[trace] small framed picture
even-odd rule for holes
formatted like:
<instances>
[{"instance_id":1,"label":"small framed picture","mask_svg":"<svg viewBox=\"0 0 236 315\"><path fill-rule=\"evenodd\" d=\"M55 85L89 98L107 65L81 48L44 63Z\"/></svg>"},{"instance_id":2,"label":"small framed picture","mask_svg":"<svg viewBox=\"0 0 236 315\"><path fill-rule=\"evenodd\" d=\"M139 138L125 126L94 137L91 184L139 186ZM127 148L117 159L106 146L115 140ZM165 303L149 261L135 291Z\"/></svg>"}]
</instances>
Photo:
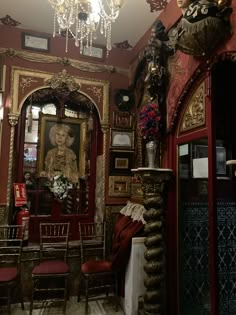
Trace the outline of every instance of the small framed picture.
<instances>
[{"instance_id":1,"label":"small framed picture","mask_svg":"<svg viewBox=\"0 0 236 315\"><path fill-rule=\"evenodd\" d=\"M120 197L126 197L130 196L131 190L131 176L110 176L109 179L109 196Z\"/></svg>"},{"instance_id":2,"label":"small framed picture","mask_svg":"<svg viewBox=\"0 0 236 315\"><path fill-rule=\"evenodd\" d=\"M39 51L44 52L49 52L49 50L50 38L46 36L34 35L26 33L22 33L22 48L27 49Z\"/></svg>"},{"instance_id":3,"label":"small framed picture","mask_svg":"<svg viewBox=\"0 0 236 315\"><path fill-rule=\"evenodd\" d=\"M104 47L100 46L92 46L91 48L89 47L83 46L83 54L84 56L97 59L97 58L103 60L105 57L105 52Z\"/></svg>"},{"instance_id":4,"label":"small framed picture","mask_svg":"<svg viewBox=\"0 0 236 315\"><path fill-rule=\"evenodd\" d=\"M116 111L114 112L113 113L113 124L115 128L132 129L133 127L133 114L126 112L120 112Z\"/></svg>"},{"instance_id":5,"label":"small framed picture","mask_svg":"<svg viewBox=\"0 0 236 315\"><path fill-rule=\"evenodd\" d=\"M110 175L130 175L131 173L131 169L133 168L133 164L134 156L133 152L113 151L111 151L110 154Z\"/></svg>"},{"instance_id":6,"label":"small framed picture","mask_svg":"<svg viewBox=\"0 0 236 315\"><path fill-rule=\"evenodd\" d=\"M127 149L134 149L134 133L133 131L125 130L127 131L115 129L111 129L111 148L122 149L120 148Z\"/></svg>"}]
</instances>

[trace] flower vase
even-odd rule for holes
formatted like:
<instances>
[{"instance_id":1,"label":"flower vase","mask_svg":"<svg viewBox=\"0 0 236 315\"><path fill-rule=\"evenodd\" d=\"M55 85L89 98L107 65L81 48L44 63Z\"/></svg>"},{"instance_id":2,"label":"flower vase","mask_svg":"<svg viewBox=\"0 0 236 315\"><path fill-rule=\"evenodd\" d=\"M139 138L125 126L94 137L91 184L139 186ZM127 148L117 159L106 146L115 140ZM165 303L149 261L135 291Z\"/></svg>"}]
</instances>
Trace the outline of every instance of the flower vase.
<instances>
[{"instance_id":1,"label":"flower vase","mask_svg":"<svg viewBox=\"0 0 236 315\"><path fill-rule=\"evenodd\" d=\"M156 168L156 159L157 145L156 141L152 140L154 141L150 141L146 143L147 160L148 164L148 168Z\"/></svg>"}]
</instances>

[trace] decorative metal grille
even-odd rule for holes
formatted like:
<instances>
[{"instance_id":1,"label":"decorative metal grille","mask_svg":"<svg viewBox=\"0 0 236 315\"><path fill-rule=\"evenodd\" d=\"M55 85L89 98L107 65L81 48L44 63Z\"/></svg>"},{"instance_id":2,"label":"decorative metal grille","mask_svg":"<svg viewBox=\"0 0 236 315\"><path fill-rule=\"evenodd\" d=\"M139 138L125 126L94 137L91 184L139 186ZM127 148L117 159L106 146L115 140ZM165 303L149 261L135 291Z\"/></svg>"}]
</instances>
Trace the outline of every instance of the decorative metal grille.
<instances>
[{"instance_id":1,"label":"decorative metal grille","mask_svg":"<svg viewBox=\"0 0 236 315\"><path fill-rule=\"evenodd\" d=\"M218 231L218 253L217 257L218 259L219 281L219 315L236 315L236 202L217 202L217 217L218 223L217 227Z\"/></svg>"},{"instance_id":2,"label":"decorative metal grille","mask_svg":"<svg viewBox=\"0 0 236 315\"><path fill-rule=\"evenodd\" d=\"M180 314L185 315L210 315L210 295L209 272L209 245L208 222L208 203L183 203L181 209L180 244L181 244L180 253L180 310Z\"/></svg>"}]
</instances>

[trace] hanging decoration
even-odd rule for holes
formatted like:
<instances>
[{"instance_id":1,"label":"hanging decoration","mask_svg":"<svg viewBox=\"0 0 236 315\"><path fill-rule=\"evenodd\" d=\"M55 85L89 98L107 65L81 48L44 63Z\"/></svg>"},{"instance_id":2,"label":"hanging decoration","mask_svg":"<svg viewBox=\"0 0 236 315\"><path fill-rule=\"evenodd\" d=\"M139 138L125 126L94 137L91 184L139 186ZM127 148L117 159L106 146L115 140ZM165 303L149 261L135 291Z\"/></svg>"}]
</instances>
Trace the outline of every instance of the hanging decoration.
<instances>
[{"instance_id":1,"label":"hanging decoration","mask_svg":"<svg viewBox=\"0 0 236 315\"><path fill-rule=\"evenodd\" d=\"M224 40L228 38L231 34L230 16L232 12L231 4L231 0L220 1L196 0L190 2L189 6L185 10L182 18L176 29L170 30L169 35L175 37L176 37L176 48L187 54L195 56L204 56L208 55Z\"/></svg>"},{"instance_id":2,"label":"hanging decoration","mask_svg":"<svg viewBox=\"0 0 236 315\"><path fill-rule=\"evenodd\" d=\"M120 10L124 4L125 0L48 0L54 11L54 24L53 37L56 37L57 25L59 34L63 33L66 38L66 53L68 50L68 40L71 36L75 41L75 46L80 48L80 52L82 55L84 46L90 49L90 55L92 55L92 46L94 38L96 38L98 30L100 27L100 32L106 39L107 55L112 48L111 42L112 28L112 23L118 18Z\"/></svg>"}]
</instances>

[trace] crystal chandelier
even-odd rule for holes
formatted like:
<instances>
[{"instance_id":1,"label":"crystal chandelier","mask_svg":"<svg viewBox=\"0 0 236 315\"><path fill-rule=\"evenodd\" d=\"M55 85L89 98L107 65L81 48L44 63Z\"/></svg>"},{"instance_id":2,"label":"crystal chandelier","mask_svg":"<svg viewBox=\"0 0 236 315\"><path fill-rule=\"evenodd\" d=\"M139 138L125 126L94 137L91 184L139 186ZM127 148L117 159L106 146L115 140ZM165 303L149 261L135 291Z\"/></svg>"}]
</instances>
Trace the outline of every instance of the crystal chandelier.
<instances>
[{"instance_id":1,"label":"crystal chandelier","mask_svg":"<svg viewBox=\"0 0 236 315\"><path fill-rule=\"evenodd\" d=\"M106 40L107 55L112 48L111 43L111 32L112 24L117 18L125 0L48 0L54 11L54 24L53 37L55 37L58 27L58 33L63 34L66 38L66 53L68 50L68 38L74 38L76 46L80 48L80 53L82 53L84 46L90 49L90 54L92 54L92 48L93 40L96 39L96 34L99 28L101 34L105 36Z\"/></svg>"}]
</instances>

